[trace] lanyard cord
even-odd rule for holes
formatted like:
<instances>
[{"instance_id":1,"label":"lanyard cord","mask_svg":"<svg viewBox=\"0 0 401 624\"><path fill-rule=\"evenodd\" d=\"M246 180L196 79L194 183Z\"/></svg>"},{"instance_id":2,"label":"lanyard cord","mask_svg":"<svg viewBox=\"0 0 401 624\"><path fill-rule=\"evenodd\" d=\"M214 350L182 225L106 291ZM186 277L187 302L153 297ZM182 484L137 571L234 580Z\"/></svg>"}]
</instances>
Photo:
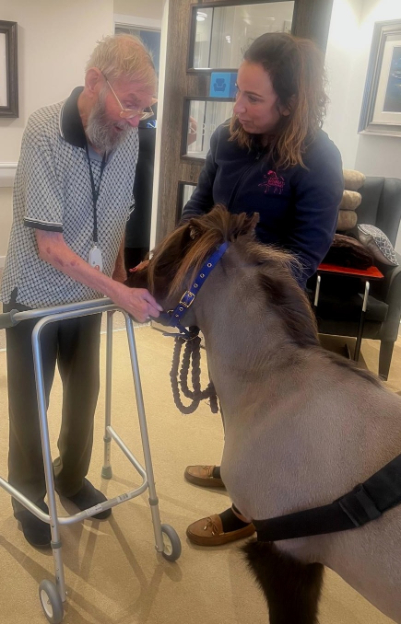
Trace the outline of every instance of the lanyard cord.
<instances>
[{"instance_id":1,"label":"lanyard cord","mask_svg":"<svg viewBox=\"0 0 401 624\"><path fill-rule=\"evenodd\" d=\"M103 172L105 167L106 161L106 153L103 154L101 165L100 177L99 181L98 188L95 187L94 178L91 164L90 159L88 147L86 142L86 151L89 168L91 185L92 189L93 209L94 216L93 237L93 242L95 245L98 241L98 235L97 212L97 204Z\"/></svg>"}]
</instances>

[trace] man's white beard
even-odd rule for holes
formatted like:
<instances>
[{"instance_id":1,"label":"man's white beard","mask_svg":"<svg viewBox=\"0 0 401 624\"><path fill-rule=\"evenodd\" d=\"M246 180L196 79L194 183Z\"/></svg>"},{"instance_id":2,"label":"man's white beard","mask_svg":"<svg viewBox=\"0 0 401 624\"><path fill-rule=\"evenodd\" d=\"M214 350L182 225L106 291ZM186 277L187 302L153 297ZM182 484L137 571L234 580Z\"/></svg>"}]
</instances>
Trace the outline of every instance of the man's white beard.
<instances>
[{"instance_id":1,"label":"man's white beard","mask_svg":"<svg viewBox=\"0 0 401 624\"><path fill-rule=\"evenodd\" d=\"M109 119L106 112L104 104L104 94L100 92L99 98L90 113L86 129L86 133L90 142L97 151L109 153L116 148L125 139L130 129L129 123L122 121L117 123ZM123 129L120 131L115 131L115 125Z\"/></svg>"}]
</instances>

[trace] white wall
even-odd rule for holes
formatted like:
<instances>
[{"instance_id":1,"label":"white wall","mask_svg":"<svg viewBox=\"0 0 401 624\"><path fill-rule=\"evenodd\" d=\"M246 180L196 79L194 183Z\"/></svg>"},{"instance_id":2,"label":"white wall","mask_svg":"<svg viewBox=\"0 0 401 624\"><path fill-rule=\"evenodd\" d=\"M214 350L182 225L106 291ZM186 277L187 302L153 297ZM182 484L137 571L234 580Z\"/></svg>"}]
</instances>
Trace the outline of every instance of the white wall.
<instances>
[{"instance_id":1,"label":"white wall","mask_svg":"<svg viewBox=\"0 0 401 624\"><path fill-rule=\"evenodd\" d=\"M113 0L22 0L0 0L0 14L2 20L14 21L18 22L18 72L19 94L19 119L0 119L0 174L4 167L4 163L16 163L18 160L22 135L29 115L39 107L65 99L74 87L83 83L85 64L97 42L102 36L113 33L114 28L113 15ZM0 266L3 266L7 247L12 218L12 188L0 188Z\"/></svg>"},{"instance_id":2,"label":"white wall","mask_svg":"<svg viewBox=\"0 0 401 624\"><path fill-rule=\"evenodd\" d=\"M137 17L141 17L147 19L153 19L160 20L162 19L164 0L114 0L114 12L117 14L133 15Z\"/></svg>"},{"instance_id":3,"label":"white wall","mask_svg":"<svg viewBox=\"0 0 401 624\"><path fill-rule=\"evenodd\" d=\"M360 54L359 45L359 33L362 10L363 0L334 0L326 53L326 68L330 101L324 128L340 150L345 168L354 168L357 148L357 133L360 107L364 85L365 75L359 75L356 69Z\"/></svg>"},{"instance_id":4,"label":"white wall","mask_svg":"<svg viewBox=\"0 0 401 624\"><path fill-rule=\"evenodd\" d=\"M85 65L98 39L113 32L113 0L34 0L12 0L0 0L0 14L2 19L16 21L18 25L19 102L20 114L18 119L0 119L1 140L0 145L0 161L18 159L21 136L29 115L38 108L64 99L74 87L83 83Z\"/></svg>"}]
</instances>

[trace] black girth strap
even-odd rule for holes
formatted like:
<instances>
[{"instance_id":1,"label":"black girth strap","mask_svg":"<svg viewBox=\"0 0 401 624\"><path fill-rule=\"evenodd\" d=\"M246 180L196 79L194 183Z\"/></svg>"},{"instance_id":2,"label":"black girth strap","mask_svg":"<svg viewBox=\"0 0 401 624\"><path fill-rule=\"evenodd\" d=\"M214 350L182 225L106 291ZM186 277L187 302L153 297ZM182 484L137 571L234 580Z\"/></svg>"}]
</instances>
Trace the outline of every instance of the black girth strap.
<instances>
[{"instance_id":1,"label":"black girth strap","mask_svg":"<svg viewBox=\"0 0 401 624\"><path fill-rule=\"evenodd\" d=\"M384 512L401 503L401 455L399 455L362 484L355 487L352 491L330 504L287 515L266 520L253 521L257 532L257 540L262 541L275 541L323 534L353 529L361 526L380 517Z\"/></svg>"}]
</instances>

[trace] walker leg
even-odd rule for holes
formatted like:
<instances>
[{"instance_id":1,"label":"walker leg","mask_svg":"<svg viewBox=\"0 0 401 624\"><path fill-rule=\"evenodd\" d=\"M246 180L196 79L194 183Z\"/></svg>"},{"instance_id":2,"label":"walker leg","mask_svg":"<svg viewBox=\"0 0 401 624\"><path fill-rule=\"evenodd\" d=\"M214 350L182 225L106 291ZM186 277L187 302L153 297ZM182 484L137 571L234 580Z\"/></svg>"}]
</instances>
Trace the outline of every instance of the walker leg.
<instances>
[{"instance_id":1,"label":"walker leg","mask_svg":"<svg viewBox=\"0 0 401 624\"><path fill-rule=\"evenodd\" d=\"M155 537L156 549L159 553L164 553L164 545L157 497L150 451L149 440L143 400L138 361L133 328L132 319L127 315L125 315L126 323L126 327L134 381L137 407L145 464L149 490L149 501Z\"/></svg>"},{"instance_id":2,"label":"walker leg","mask_svg":"<svg viewBox=\"0 0 401 624\"><path fill-rule=\"evenodd\" d=\"M112 479L112 470L110 461L111 451L111 443L112 439L109 434L107 427L111 425L111 403L112 381L112 342L113 320L113 312L107 312L106 352L106 379L105 402L105 424L104 445L104 464L101 472L101 476L106 479Z\"/></svg>"},{"instance_id":3,"label":"walker leg","mask_svg":"<svg viewBox=\"0 0 401 624\"><path fill-rule=\"evenodd\" d=\"M61 548L62 548L56 504L53 469L50 446L49 432L47 418L47 410L43 377L43 370L40 343L40 335L44 324L44 318L36 324L32 333L32 347L34 363L37 392L39 416L42 449L45 477L49 507L49 511L51 534L51 544L53 553L56 585L62 602L66 601L66 590Z\"/></svg>"}]
</instances>

